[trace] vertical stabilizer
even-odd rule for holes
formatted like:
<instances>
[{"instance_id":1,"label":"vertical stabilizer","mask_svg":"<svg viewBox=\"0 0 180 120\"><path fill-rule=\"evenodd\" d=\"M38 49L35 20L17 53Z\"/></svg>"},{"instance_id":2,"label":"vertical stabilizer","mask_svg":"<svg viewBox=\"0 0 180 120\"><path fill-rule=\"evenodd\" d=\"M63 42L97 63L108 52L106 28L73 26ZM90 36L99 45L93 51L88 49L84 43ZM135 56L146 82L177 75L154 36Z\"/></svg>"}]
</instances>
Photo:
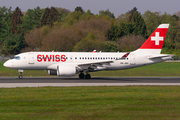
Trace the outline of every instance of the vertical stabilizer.
<instances>
[{"instance_id":1,"label":"vertical stabilizer","mask_svg":"<svg viewBox=\"0 0 180 120\"><path fill-rule=\"evenodd\" d=\"M166 35L168 30L169 24L160 24L158 27L145 42L138 50L135 51L137 52L141 52L145 53L143 52L149 53L160 54L162 48L165 40Z\"/></svg>"}]
</instances>

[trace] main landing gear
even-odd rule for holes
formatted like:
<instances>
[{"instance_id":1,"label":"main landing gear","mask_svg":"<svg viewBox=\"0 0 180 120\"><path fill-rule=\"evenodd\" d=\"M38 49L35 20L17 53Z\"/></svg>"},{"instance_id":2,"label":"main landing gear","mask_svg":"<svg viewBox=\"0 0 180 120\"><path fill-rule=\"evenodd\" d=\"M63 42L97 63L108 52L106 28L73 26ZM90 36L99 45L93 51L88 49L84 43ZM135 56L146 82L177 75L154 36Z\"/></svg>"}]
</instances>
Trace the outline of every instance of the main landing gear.
<instances>
[{"instance_id":1,"label":"main landing gear","mask_svg":"<svg viewBox=\"0 0 180 120\"><path fill-rule=\"evenodd\" d=\"M20 74L18 78L21 79L23 78L22 75L23 70L19 70L18 68L18 71Z\"/></svg>"},{"instance_id":2,"label":"main landing gear","mask_svg":"<svg viewBox=\"0 0 180 120\"><path fill-rule=\"evenodd\" d=\"M84 73L81 72L79 75L79 78L82 79L84 78Z\"/></svg>"},{"instance_id":3,"label":"main landing gear","mask_svg":"<svg viewBox=\"0 0 180 120\"><path fill-rule=\"evenodd\" d=\"M87 73L86 74L85 76L84 73L81 72L79 75L80 80L81 79L85 78L86 79L90 79L91 77L91 75Z\"/></svg>"}]
</instances>

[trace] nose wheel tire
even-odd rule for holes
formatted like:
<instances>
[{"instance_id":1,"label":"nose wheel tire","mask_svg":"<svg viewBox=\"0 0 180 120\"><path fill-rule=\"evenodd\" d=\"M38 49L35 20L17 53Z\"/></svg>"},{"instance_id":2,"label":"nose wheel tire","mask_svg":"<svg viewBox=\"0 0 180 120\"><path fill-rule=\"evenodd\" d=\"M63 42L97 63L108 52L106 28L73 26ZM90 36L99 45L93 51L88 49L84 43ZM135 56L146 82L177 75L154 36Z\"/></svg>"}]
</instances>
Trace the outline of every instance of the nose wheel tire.
<instances>
[{"instance_id":1,"label":"nose wheel tire","mask_svg":"<svg viewBox=\"0 0 180 120\"><path fill-rule=\"evenodd\" d=\"M22 75L19 75L19 79L22 79Z\"/></svg>"},{"instance_id":2,"label":"nose wheel tire","mask_svg":"<svg viewBox=\"0 0 180 120\"><path fill-rule=\"evenodd\" d=\"M18 69L18 72L21 74L17 77L20 79L24 78L22 76L22 74L23 70Z\"/></svg>"}]
</instances>

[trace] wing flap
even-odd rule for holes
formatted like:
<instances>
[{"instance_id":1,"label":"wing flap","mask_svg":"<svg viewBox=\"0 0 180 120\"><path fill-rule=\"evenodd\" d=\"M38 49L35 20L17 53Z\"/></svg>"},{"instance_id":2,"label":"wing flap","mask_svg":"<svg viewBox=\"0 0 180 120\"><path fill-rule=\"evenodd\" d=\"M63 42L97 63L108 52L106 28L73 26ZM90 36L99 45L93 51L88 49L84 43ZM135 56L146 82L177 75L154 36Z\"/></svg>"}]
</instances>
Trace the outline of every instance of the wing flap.
<instances>
[{"instance_id":1,"label":"wing flap","mask_svg":"<svg viewBox=\"0 0 180 120\"><path fill-rule=\"evenodd\" d=\"M98 66L100 65L107 64L114 62L115 61L110 60L112 61L107 60L109 61L100 61L90 62L82 63L78 63L78 66L93 65Z\"/></svg>"},{"instance_id":2,"label":"wing flap","mask_svg":"<svg viewBox=\"0 0 180 120\"><path fill-rule=\"evenodd\" d=\"M111 65L109 64L115 62L111 60L107 60L109 61L101 61L89 62L83 63L79 63L76 65L82 69L94 69L104 67L103 65Z\"/></svg>"}]
</instances>

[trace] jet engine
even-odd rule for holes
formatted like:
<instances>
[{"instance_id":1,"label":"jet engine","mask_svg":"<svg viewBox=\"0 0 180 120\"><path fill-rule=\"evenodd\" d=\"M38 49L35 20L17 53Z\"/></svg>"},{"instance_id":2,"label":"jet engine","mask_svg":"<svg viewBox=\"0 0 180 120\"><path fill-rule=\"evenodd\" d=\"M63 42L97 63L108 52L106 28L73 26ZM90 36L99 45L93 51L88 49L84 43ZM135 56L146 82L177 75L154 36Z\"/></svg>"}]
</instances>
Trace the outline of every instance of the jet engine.
<instances>
[{"instance_id":1,"label":"jet engine","mask_svg":"<svg viewBox=\"0 0 180 120\"><path fill-rule=\"evenodd\" d=\"M74 66L66 65L68 66L60 65L58 66L57 67L57 75L60 76L76 76L74 75L78 73L78 72L77 68Z\"/></svg>"},{"instance_id":2,"label":"jet engine","mask_svg":"<svg viewBox=\"0 0 180 120\"><path fill-rule=\"evenodd\" d=\"M57 70L48 70L48 74L51 75L57 75Z\"/></svg>"}]
</instances>

